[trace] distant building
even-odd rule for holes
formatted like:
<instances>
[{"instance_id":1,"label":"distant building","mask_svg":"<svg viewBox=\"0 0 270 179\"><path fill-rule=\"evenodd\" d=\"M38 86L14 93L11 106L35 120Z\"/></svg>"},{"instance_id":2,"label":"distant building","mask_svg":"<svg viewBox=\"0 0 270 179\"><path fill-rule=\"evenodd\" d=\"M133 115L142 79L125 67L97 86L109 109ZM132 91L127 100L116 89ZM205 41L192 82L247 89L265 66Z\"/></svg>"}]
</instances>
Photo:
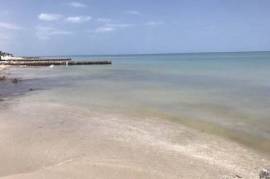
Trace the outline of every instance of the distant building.
<instances>
[{"instance_id":1,"label":"distant building","mask_svg":"<svg viewBox=\"0 0 270 179\"><path fill-rule=\"evenodd\" d=\"M25 58L13 56L13 54L1 51L0 52L0 60L21 60Z\"/></svg>"},{"instance_id":2,"label":"distant building","mask_svg":"<svg viewBox=\"0 0 270 179\"><path fill-rule=\"evenodd\" d=\"M13 58L13 54L1 51L0 52L0 60L9 59L9 58Z\"/></svg>"}]
</instances>

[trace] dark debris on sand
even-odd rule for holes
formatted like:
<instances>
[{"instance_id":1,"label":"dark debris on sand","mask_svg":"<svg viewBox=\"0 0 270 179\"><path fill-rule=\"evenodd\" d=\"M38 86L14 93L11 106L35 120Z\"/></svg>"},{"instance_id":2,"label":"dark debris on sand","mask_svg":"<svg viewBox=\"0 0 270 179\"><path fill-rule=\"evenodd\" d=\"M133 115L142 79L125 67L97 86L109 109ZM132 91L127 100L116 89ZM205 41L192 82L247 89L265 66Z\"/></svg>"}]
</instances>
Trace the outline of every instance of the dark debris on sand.
<instances>
[{"instance_id":1,"label":"dark debris on sand","mask_svg":"<svg viewBox=\"0 0 270 179\"><path fill-rule=\"evenodd\" d=\"M261 170L259 175L260 179L270 179L270 168L266 169L263 169Z\"/></svg>"},{"instance_id":2,"label":"dark debris on sand","mask_svg":"<svg viewBox=\"0 0 270 179\"><path fill-rule=\"evenodd\" d=\"M3 81L9 81L13 83L14 84L16 84L20 81L22 81L17 78L8 78L5 76L0 76L0 82Z\"/></svg>"}]
</instances>

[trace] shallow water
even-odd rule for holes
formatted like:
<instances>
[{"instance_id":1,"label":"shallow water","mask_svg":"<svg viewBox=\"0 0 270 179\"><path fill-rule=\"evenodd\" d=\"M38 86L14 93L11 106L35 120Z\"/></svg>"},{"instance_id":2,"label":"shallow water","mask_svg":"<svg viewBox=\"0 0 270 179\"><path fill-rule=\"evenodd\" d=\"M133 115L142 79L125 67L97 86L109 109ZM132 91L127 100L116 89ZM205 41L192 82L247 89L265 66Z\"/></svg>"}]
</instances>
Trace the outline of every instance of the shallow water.
<instances>
[{"instance_id":1,"label":"shallow water","mask_svg":"<svg viewBox=\"0 0 270 179\"><path fill-rule=\"evenodd\" d=\"M206 132L217 134L237 141L259 150L270 151L270 71L270 52L258 52L254 53L219 53L152 55L102 56L74 56L74 60L95 59L110 59L114 64L106 66L78 66L47 68L11 68L9 73L13 76L20 76L24 79L28 79L28 83L22 82L22 87L32 88L37 90L30 93L37 100L45 100L49 102L57 102L62 104L85 108L98 113L114 114L116 113L134 116L156 116L161 117L165 120L171 120L179 122ZM80 110L76 110L77 115L83 115Z\"/></svg>"}]
</instances>

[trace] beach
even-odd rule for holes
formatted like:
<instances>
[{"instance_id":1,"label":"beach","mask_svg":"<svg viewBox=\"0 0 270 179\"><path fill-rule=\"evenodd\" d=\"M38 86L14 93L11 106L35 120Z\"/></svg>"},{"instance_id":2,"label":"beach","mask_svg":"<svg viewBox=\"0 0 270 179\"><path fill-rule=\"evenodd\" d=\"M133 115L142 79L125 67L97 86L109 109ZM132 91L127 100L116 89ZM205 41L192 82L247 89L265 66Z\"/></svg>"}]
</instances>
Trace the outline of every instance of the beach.
<instances>
[{"instance_id":1,"label":"beach","mask_svg":"<svg viewBox=\"0 0 270 179\"><path fill-rule=\"evenodd\" d=\"M176 0L172 1L118 0L107 1L103 0L1 0L0 21L0 179L270 179L270 5L270 0L208 0L200 1Z\"/></svg>"},{"instance_id":2,"label":"beach","mask_svg":"<svg viewBox=\"0 0 270 179\"><path fill-rule=\"evenodd\" d=\"M6 68L8 67L4 66L0 66L0 71L2 71Z\"/></svg>"},{"instance_id":3,"label":"beach","mask_svg":"<svg viewBox=\"0 0 270 179\"><path fill-rule=\"evenodd\" d=\"M16 105L12 105L5 109L1 109L0 124L1 128L0 159L0 172L1 178L13 179L30 178L251 178L257 178L260 170L269 164L269 159L265 156L259 154L255 151L231 141L195 130L176 123L165 121L154 116L147 116L143 118L136 116L127 116L119 114L102 115L82 108L77 109L76 106L67 106L56 102L52 103L45 100L37 101L31 97L23 97L16 101Z\"/></svg>"},{"instance_id":4,"label":"beach","mask_svg":"<svg viewBox=\"0 0 270 179\"><path fill-rule=\"evenodd\" d=\"M223 179L243 178L251 179L258 178L260 170L269 167L270 162L269 153L265 151L269 145L262 146L269 142L269 134L267 130L268 100L258 103L263 98L259 95L268 96L268 79L263 78L268 68L263 68L268 61L264 61L265 54L224 54L207 54L198 56L140 56L118 57L112 58L113 66L34 68L11 68L7 69L10 78L20 77L21 81L15 87L21 89L0 103L0 178L6 179L41 178L137 178L204 178ZM253 62L240 60L248 57L262 60L257 73L240 76L236 74L248 71ZM201 61L201 58L206 59L212 58L222 60L218 62ZM231 74L225 79L223 75L226 70ZM211 130L205 126L209 123L214 126ZM247 136L245 142L241 140L243 136ZM252 104L246 101L253 100ZM212 71L214 65L217 69ZM191 70L196 68L196 73Z\"/></svg>"}]
</instances>

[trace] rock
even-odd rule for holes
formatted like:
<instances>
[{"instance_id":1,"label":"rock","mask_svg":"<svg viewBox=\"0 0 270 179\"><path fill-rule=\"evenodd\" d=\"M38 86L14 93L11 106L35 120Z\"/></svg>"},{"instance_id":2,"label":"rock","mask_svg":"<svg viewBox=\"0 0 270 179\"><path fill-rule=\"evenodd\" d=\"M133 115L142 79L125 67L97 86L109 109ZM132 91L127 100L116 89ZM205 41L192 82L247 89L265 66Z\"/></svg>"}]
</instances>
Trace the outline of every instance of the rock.
<instances>
[{"instance_id":1,"label":"rock","mask_svg":"<svg viewBox=\"0 0 270 179\"><path fill-rule=\"evenodd\" d=\"M5 81L6 80L6 76L0 76L0 81Z\"/></svg>"},{"instance_id":2,"label":"rock","mask_svg":"<svg viewBox=\"0 0 270 179\"><path fill-rule=\"evenodd\" d=\"M270 169L262 169L260 172L259 177L260 175L260 179L270 179Z\"/></svg>"},{"instance_id":3,"label":"rock","mask_svg":"<svg viewBox=\"0 0 270 179\"><path fill-rule=\"evenodd\" d=\"M240 175L236 174L235 177L238 178L242 178Z\"/></svg>"},{"instance_id":4,"label":"rock","mask_svg":"<svg viewBox=\"0 0 270 179\"><path fill-rule=\"evenodd\" d=\"M12 83L16 84L17 82L18 84L19 80L15 78L13 80L12 78Z\"/></svg>"}]
</instances>

